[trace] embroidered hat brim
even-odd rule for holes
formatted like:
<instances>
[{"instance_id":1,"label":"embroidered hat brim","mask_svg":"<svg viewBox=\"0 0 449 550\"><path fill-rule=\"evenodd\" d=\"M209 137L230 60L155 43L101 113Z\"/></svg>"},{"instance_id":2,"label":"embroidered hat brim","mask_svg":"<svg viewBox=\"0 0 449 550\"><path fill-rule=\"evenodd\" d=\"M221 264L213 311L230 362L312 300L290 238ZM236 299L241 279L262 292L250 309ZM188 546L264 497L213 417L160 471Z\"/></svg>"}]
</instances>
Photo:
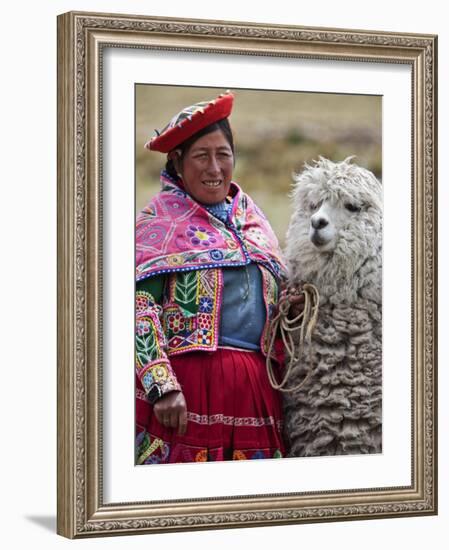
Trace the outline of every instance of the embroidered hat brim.
<instances>
[{"instance_id":1,"label":"embroidered hat brim","mask_svg":"<svg viewBox=\"0 0 449 550\"><path fill-rule=\"evenodd\" d=\"M147 149L164 153L168 153L184 141L205 127L229 116L232 111L234 96L231 92L226 92L213 100L199 103L187 107L177 114L161 132L160 134L150 139L145 145Z\"/></svg>"}]
</instances>

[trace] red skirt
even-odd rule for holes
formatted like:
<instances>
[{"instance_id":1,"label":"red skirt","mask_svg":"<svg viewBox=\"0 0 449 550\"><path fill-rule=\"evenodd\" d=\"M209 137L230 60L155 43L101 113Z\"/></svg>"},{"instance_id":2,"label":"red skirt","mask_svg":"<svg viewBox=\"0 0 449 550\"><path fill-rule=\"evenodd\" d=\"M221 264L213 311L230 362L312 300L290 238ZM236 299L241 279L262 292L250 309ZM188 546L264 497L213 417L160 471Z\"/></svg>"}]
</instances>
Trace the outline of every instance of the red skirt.
<instances>
[{"instance_id":1,"label":"red skirt","mask_svg":"<svg viewBox=\"0 0 449 550\"><path fill-rule=\"evenodd\" d=\"M179 435L176 429L166 427L160 424L153 413L152 407L146 400L140 381L136 378L136 464L193 462L267 458L280 458L286 453L282 437L282 411L279 393L271 387L267 376L264 356L258 352L249 352L220 347L216 352L194 352L172 357L171 364L184 393L187 405L187 429L184 435Z\"/></svg>"}]
</instances>

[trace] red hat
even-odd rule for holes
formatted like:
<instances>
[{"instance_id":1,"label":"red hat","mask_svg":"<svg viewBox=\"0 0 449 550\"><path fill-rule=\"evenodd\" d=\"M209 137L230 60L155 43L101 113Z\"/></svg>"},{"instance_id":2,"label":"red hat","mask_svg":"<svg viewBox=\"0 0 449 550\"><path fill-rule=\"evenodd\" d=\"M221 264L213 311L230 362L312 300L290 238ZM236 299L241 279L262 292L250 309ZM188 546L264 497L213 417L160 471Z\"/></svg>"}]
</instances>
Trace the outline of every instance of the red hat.
<instances>
[{"instance_id":1,"label":"red hat","mask_svg":"<svg viewBox=\"0 0 449 550\"><path fill-rule=\"evenodd\" d=\"M150 139L145 145L146 149L167 153L200 130L213 123L228 117L232 110L234 95L228 91L225 93L221 94L214 100L202 102L186 107L179 113L173 117L169 123L160 133L156 131L158 135Z\"/></svg>"}]
</instances>

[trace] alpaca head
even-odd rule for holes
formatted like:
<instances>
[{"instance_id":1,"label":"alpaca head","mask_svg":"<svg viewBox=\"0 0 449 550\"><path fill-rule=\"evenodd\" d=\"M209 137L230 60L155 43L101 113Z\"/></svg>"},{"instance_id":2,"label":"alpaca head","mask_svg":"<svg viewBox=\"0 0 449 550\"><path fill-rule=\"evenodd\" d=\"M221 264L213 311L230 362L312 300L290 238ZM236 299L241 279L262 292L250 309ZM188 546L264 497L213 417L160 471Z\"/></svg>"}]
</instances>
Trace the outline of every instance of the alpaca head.
<instances>
[{"instance_id":1,"label":"alpaca head","mask_svg":"<svg viewBox=\"0 0 449 550\"><path fill-rule=\"evenodd\" d=\"M293 272L294 278L311 281L317 278L327 280L329 284L343 278L349 280L361 265L369 258L380 254L382 239L382 188L380 183L371 172L350 162L350 158L337 163L321 158L311 166L306 165L302 172L294 175L295 185L292 195L294 210L287 235L286 255Z\"/></svg>"}]
</instances>

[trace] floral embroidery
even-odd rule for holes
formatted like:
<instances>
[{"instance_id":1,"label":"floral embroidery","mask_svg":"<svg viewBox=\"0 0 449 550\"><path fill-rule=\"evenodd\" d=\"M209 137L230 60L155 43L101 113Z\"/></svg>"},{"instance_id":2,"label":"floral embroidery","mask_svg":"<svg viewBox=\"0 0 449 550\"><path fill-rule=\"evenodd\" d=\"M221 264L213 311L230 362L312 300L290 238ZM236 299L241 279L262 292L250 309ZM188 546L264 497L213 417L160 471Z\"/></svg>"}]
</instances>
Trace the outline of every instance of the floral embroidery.
<instances>
[{"instance_id":1,"label":"floral embroidery","mask_svg":"<svg viewBox=\"0 0 449 550\"><path fill-rule=\"evenodd\" d=\"M204 345L210 345L212 340L212 333L210 330L204 329L200 329L198 332L198 343Z\"/></svg>"},{"instance_id":2,"label":"floral embroidery","mask_svg":"<svg viewBox=\"0 0 449 550\"><path fill-rule=\"evenodd\" d=\"M141 318L137 319L136 326L137 335L142 336L149 333L150 331L150 321L149 319L144 317L145 318Z\"/></svg>"},{"instance_id":3,"label":"floral embroidery","mask_svg":"<svg viewBox=\"0 0 449 550\"><path fill-rule=\"evenodd\" d=\"M166 381L169 375L168 376L168 371L166 367L162 365L158 365L152 369L152 373L155 381L158 382L162 382Z\"/></svg>"},{"instance_id":4,"label":"floral embroidery","mask_svg":"<svg viewBox=\"0 0 449 550\"><path fill-rule=\"evenodd\" d=\"M188 203L183 195L177 196L167 198L165 202L166 207L169 212L171 211L174 215L180 215L188 211L190 207Z\"/></svg>"},{"instance_id":5,"label":"floral embroidery","mask_svg":"<svg viewBox=\"0 0 449 550\"><path fill-rule=\"evenodd\" d=\"M200 312L211 313L213 310L213 302L211 298L209 297L200 297L199 302L199 310Z\"/></svg>"},{"instance_id":6,"label":"floral embroidery","mask_svg":"<svg viewBox=\"0 0 449 550\"><path fill-rule=\"evenodd\" d=\"M167 259L168 264L171 266L179 266L184 264L184 259L182 255L175 254L170 256Z\"/></svg>"},{"instance_id":7,"label":"floral embroidery","mask_svg":"<svg viewBox=\"0 0 449 550\"><path fill-rule=\"evenodd\" d=\"M171 445L165 441L143 430L136 437L136 464L155 464L166 463L220 461L224 461L226 456L235 460L281 458L283 453L278 449L273 449L269 448L256 450L250 449L245 449L231 450L220 447L202 448L200 449L178 442Z\"/></svg>"},{"instance_id":8,"label":"floral embroidery","mask_svg":"<svg viewBox=\"0 0 449 550\"><path fill-rule=\"evenodd\" d=\"M148 318L138 319L136 321L137 327L137 335L135 340L136 344L136 355L138 363L138 367L142 368L159 357L160 355L160 351L158 341L158 335L151 319L147 317ZM148 330L146 334L145 333L139 334L141 322L148 323Z\"/></svg>"},{"instance_id":9,"label":"floral embroidery","mask_svg":"<svg viewBox=\"0 0 449 550\"><path fill-rule=\"evenodd\" d=\"M148 393L153 385L158 385L161 392L163 394L173 390L179 390L180 387L176 380L175 376L170 364L166 359L153 361L153 363L145 366L145 368L141 367L141 374L139 377L145 392Z\"/></svg>"},{"instance_id":10,"label":"floral embroidery","mask_svg":"<svg viewBox=\"0 0 449 550\"><path fill-rule=\"evenodd\" d=\"M148 225L142 224L136 227L136 240L140 242L144 242L146 246L154 247L162 243L165 237L167 232L166 228L162 225L157 225L153 223Z\"/></svg>"},{"instance_id":11,"label":"floral embroidery","mask_svg":"<svg viewBox=\"0 0 449 550\"><path fill-rule=\"evenodd\" d=\"M224 255L222 251L217 249L216 249L209 251L209 254L212 260L218 261L223 259Z\"/></svg>"},{"instance_id":12,"label":"floral embroidery","mask_svg":"<svg viewBox=\"0 0 449 550\"><path fill-rule=\"evenodd\" d=\"M260 246L265 247L263 246L268 246L268 240L261 230L261 229L254 227L251 228L247 230L247 238Z\"/></svg>"},{"instance_id":13,"label":"floral embroidery","mask_svg":"<svg viewBox=\"0 0 449 550\"><path fill-rule=\"evenodd\" d=\"M150 293L146 291L139 291L136 296L136 334L135 339L136 371L147 393L152 385L157 384L163 393L178 388L176 378L170 367L168 356L175 355L195 350L215 350L218 342L218 323L223 285L223 273L220 269L209 269L172 273L163 286L163 306L155 304ZM263 288L264 300L267 310L267 320L272 316L277 300L278 287L275 279L270 271L261 265L263 277ZM261 340L262 353L266 353L269 335L267 322ZM162 370L155 370L156 366Z\"/></svg>"},{"instance_id":14,"label":"floral embroidery","mask_svg":"<svg viewBox=\"0 0 449 550\"><path fill-rule=\"evenodd\" d=\"M178 312L175 313L168 316L168 322L169 328L172 332L177 333L183 330L184 330L185 326L184 319L180 313Z\"/></svg>"},{"instance_id":15,"label":"floral embroidery","mask_svg":"<svg viewBox=\"0 0 449 550\"><path fill-rule=\"evenodd\" d=\"M137 292L136 295L136 312L137 314L142 313L146 311L150 304L150 294L146 292Z\"/></svg>"},{"instance_id":16,"label":"floral embroidery","mask_svg":"<svg viewBox=\"0 0 449 550\"><path fill-rule=\"evenodd\" d=\"M189 237L192 244L196 246L200 244L203 246L210 246L210 244L214 244L218 241L216 240L214 232L211 231L202 226L198 226L190 225L186 233L187 237Z\"/></svg>"},{"instance_id":17,"label":"floral embroidery","mask_svg":"<svg viewBox=\"0 0 449 550\"><path fill-rule=\"evenodd\" d=\"M225 242L228 248L228 249L233 250L237 250L239 247L237 243L234 240L230 239L226 239Z\"/></svg>"},{"instance_id":18,"label":"floral embroidery","mask_svg":"<svg viewBox=\"0 0 449 550\"><path fill-rule=\"evenodd\" d=\"M136 308L136 317L148 316L153 313L158 316L159 316L162 310L161 306L155 303L155 299L149 292L145 291L138 291L136 294L136 302L135 300Z\"/></svg>"},{"instance_id":19,"label":"floral embroidery","mask_svg":"<svg viewBox=\"0 0 449 550\"><path fill-rule=\"evenodd\" d=\"M169 276L168 288L169 292L164 305L162 322L167 335L168 345L168 355L179 354L191 350L205 349L210 350L216 349L218 337L217 326L218 313L221 301L222 283L222 271L214 269L205 269L173 274ZM179 319L173 314L180 314ZM184 325L180 324L181 318Z\"/></svg>"},{"instance_id":20,"label":"floral embroidery","mask_svg":"<svg viewBox=\"0 0 449 550\"><path fill-rule=\"evenodd\" d=\"M252 261L264 262L270 270L273 262L282 263L281 252L275 235L266 220L251 199L241 191L236 183L232 182L232 225L228 226L186 194L164 171L161 175L162 189L140 213L136 222L136 275L138 280L162 272L173 271L179 266L192 268L217 263L229 265L240 265L247 262L249 256ZM266 246L247 238L247 231L252 228L259 228L266 238ZM213 249L222 253L223 257L215 251L211 256L208 252ZM180 258L172 255L182 256L182 264Z\"/></svg>"},{"instance_id":21,"label":"floral embroidery","mask_svg":"<svg viewBox=\"0 0 449 550\"><path fill-rule=\"evenodd\" d=\"M199 313L198 316L198 325L200 329L204 329L209 330L212 328L212 319L211 315L204 313Z\"/></svg>"},{"instance_id":22,"label":"floral embroidery","mask_svg":"<svg viewBox=\"0 0 449 550\"><path fill-rule=\"evenodd\" d=\"M142 381L142 385L145 387L150 388L154 383L154 379L150 371L149 371L143 376Z\"/></svg>"}]
</instances>

